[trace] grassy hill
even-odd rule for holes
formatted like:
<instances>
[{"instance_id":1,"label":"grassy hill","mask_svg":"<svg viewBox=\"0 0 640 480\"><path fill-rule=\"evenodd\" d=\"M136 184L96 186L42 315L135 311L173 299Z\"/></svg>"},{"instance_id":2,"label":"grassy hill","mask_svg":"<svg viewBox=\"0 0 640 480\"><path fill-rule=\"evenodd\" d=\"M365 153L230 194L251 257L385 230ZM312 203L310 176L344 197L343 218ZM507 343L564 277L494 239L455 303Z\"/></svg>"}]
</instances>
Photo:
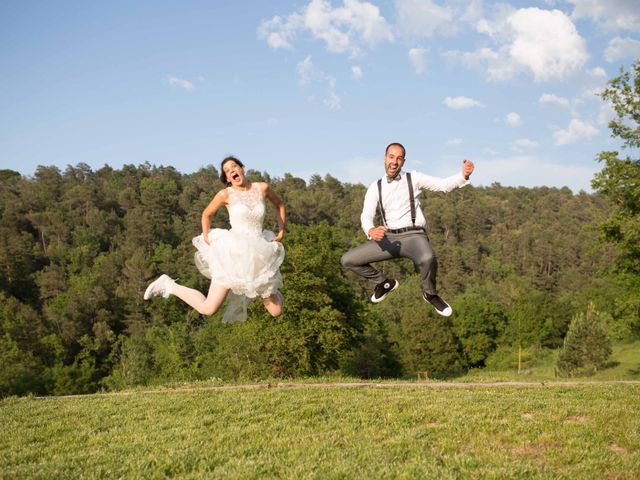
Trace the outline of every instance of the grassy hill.
<instances>
[{"instance_id":1,"label":"grassy hill","mask_svg":"<svg viewBox=\"0 0 640 480\"><path fill-rule=\"evenodd\" d=\"M555 371L559 350L548 350L546 354L524 364L523 373L518 374L515 367L505 371L493 370L486 368L472 370L468 373L456 379L460 381L548 381L560 380L556 377ZM620 342L612 345L612 354L610 360L604 368L589 377L581 377L576 380L603 381L640 380L640 341L633 342ZM513 364L516 364L516 353L514 352Z\"/></svg>"},{"instance_id":2,"label":"grassy hill","mask_svg":"<svg viewBox=\"0 0 640 480\"><path fill-rule=\"evenodd\" d=\"M637 478L640 467L640 383L535 383L516 385L393 382L389 383L253 385L219 386L206 385L70 397L10 398L0 401L0 477L8 478L448 478Z\"/></svg>"}]
</instances>

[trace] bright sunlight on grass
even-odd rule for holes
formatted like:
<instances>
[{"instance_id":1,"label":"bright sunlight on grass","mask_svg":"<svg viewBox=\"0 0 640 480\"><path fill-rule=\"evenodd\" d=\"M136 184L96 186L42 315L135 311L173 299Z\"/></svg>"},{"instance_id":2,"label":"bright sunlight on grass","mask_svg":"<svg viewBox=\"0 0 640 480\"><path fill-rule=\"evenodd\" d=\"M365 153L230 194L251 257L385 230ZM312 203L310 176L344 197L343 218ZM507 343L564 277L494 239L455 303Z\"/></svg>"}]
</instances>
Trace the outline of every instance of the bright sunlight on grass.
<instances>
[{"instance_id":1,"label":"bright sunlight on grass","mask_svg":"<svg viewBox=\"0 0 640 480\"><path fill-rule=\"evenodd\" d=\"M269 388L213 387L189 390L139 391L77 397L41 398L9 398L0 402L0 470L4 478L244 478L635 478L640 469L640 384L457 387L424 383L355 388L303 385L292 388Z\"/></svg>"}]
</instances>

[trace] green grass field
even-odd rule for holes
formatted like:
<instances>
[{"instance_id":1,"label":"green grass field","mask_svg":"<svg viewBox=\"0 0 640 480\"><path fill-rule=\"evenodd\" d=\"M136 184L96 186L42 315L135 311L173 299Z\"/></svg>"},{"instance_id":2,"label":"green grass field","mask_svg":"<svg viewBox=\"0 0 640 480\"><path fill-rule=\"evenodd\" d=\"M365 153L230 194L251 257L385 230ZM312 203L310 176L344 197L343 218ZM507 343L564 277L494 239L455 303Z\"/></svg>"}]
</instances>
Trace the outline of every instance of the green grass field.
<instances>
[{"instance_id":1,"label":"green grass field","mask_svg":"<svg viewBox=\"0 0 640 480\"><path fill-rule=\"evenodd\" d=\"M525 366L521 375L514 369L507 371L493 371L486 368L473 370L466 374L456 378L457 381L469 382L484 381L569 381L573 380L580 381L608 381L635 380L640 381L640 340L635 342L617 343L612 346L612 356L608 366L588 377L579 377L574 379L562 378L557 378L555 374L555 368L558 356L559 350L551 351L545 357Z\"/></svg>"},{"instance_id":2,"label":"green grass field","mask_svg":"<svg viewBox=\"0 0 640 480\"><path fill-rule=\"evenodd\" d=\"M640 475L640 384L541 384L497 386L426 382L421 383L395 382L354 386L331 384L260 385L255 387L199 385L183 388L125 392L74 397L8 398L0 402L0 475L4 478L345 478L590 478L631 479Z\"/></svg>"}]
</instances>

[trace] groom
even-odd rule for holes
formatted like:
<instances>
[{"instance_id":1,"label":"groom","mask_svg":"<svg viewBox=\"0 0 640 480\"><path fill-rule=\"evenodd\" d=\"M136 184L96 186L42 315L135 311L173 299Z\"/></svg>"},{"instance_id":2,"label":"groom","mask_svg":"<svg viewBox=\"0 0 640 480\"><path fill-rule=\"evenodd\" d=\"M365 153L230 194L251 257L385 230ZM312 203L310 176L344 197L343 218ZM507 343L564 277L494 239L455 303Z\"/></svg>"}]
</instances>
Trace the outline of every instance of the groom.
<instances>
[{"instance_id":1,"label":"groom","mask_svg":"<svg viewBox=\"0 0 640 480\"><path fill-rule=\"evenodd\" d=\"M437 260L426 233L426 223L417 196L424 190L448 192L468 184L470 176L474 169L474 163L464 159L461 173L445 178L435 178L416 171L402 173L406 151L401 143L392 143L387 146L384 158L384 164L386 176L371 184L366 192L361 217L361 225L369 240L345 253L341 259L342 266L350 270L376 284L371 300L374 304L380 302L391 292L400 286L396 279L385 278L382 272L372 266L371 262L378 262L394 258L405 257L412 259L422 279L423 299L432 305L438 314L449 317L452 313L452 308L436 292ZM379 208L383 225L374 227L373 222L377 207Z\"/></svg>"}]
</instances>

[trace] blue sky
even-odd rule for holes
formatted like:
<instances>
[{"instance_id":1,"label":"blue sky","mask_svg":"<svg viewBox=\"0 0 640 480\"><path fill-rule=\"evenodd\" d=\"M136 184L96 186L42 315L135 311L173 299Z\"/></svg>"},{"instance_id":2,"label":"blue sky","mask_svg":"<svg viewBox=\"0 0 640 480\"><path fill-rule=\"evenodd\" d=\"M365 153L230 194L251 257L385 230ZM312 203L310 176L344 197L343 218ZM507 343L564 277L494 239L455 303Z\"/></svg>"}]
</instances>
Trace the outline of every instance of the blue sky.
<instances>
[{"instance_id":1,"label":"blue sky","mask_svg":"<svg viewBox=\"0 0 640 480\"><path fill-rule=\"evenodd\" d=\"M65 166L85 162L95 169L107 164L115 168L147 161L157 165L170 165L187 174L220 161L227 154L237 155L249 167L281 177L285 172L307 179L314 173L330 174L346 182L367 184L382 174L384 147L395 140L407 146L407 168L442 177L458 171L464 157L476 162L475 185L565 186L589 191L592 175L601 168L595 159L598 152L618 148L607 127L612 110L596 95L614 75L640 57L640 6L638 0L542 0L499 2L484 0L435 0L173 1L6 1L0 3L0 165L31 176L39 165Z\"/></svg>"}]
</instances>

